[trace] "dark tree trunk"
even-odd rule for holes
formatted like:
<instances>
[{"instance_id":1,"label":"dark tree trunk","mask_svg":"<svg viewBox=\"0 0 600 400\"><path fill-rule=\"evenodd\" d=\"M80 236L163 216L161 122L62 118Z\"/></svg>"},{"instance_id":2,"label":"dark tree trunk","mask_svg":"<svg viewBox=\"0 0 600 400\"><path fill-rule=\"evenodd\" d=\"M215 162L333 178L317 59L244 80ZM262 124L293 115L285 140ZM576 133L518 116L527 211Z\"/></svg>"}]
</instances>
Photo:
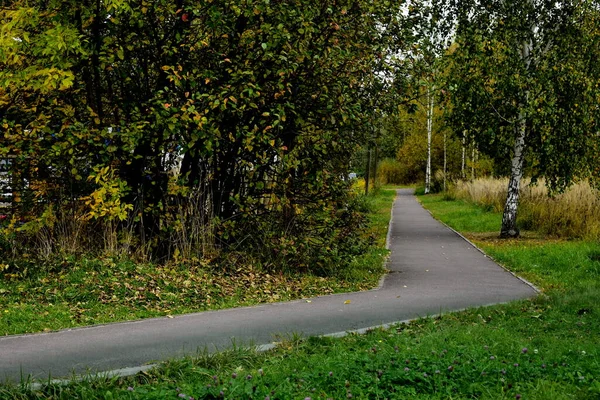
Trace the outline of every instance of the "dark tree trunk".
<instances>
[{"instance_id":1,"label":"dark tree trunk","mask_svg":"<svg viewBox=\"0 0 600 400\"><path fill-rule=\"evenodd\" d=\"M98 125L103 126L104 120L102 80L100 66L100 53L102 49L102 36L100 31L102 24L102 17L100 13L101 9L101 0L96 0L96 13L92 25L92 33L94 44L94 51L91 56L93 77L94 105L95 111L98 116Z\"/></svg>"},{"instance_id":2,"label":"dark tree trunk","mask_svg":"<svg viewBox=\"0 0 600 400\"><path fill-rule=\"evenodd\" d=\"M365 195L368 195L369 187L369 180L371 165L371 149L369 148L367 152L367 162L365 170L366 171L365 180Z\"/></svg>"}]
</instances>

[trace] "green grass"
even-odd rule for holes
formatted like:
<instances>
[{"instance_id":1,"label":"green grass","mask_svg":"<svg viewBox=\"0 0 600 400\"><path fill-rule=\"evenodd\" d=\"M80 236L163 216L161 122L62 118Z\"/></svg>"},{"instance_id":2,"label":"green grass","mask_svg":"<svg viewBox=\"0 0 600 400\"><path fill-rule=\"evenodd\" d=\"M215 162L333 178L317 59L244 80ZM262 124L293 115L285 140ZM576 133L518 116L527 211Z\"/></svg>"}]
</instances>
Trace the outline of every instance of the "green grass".
<instances>
[{"instance_id":1,"label":"green grass","mask_svg":"<svg viewBox=\"0 0 600 400\"><path fill-rule=\"evenodd\" d=\"M544 294L533 299L454 313L431 319L423 319L386 330L376 330L364 335L351 335L343 339L290 337L275 350L265 353L239 348L216 354L200 353L197 357L165 363L160 369L127 378L73 383L65 386L51 385L37 392L11 386L0 390L0 398L65 399L160 399L164 398L227 399L339 399L540 399L600 399L600 276L600 244L575 241L546 241L538 238L504 241L496 240L496 228L486 234L475 228L480 225L474 222L469 228L480 246L509 268L527 277L541 288ZM443 202L432 195L421 200L436 213L444 214L447 222L456 228L470 218L479 219L481 210L451 202Z\"/></svg>"},{"instance_id":2,"label":"green grass","mask_svg":"<svg viewBox=\"0 0 600 400\"><path fill-rule=\"evenodd\" d=\"M509 265L514 272L522 275L536 284L540 285L546 290L554 289L561 293L569 292L574 289L583 290L598 288L600 281L600 261L598 257L600 250L598 243L581 241L564 241L516 240L505 242L491 240L483 241L479 240L477 244L496 260L505 265Z\"/></svg>"},{"instance_id":3,"label":"green grass","mask_svg":"<svg viewBox=\"0 0 600 400\"><path fill-rule=\"evenodd\" d=\"M386 238L391 214L391 208L396 195L395 189L386 186L370 196L370 208L371 212L368 215L370 226L370 231L374 236L376 245L379 247L385 247Z\"/></svg>"},{"instance_id":4,"label":"green grass","mask_svg":"<svg viewBox=\"0 0 600 400\"><path fill-rule=\"evenodd\" d=\"M395 188L386 187L378 190L368 196L363 198L364 205L369 211L367 215L368 219L368 227L366 234L373 238L373 244L368 251L353 260L349 267L339 272L337 277L352 282L359 282L363 283L363 287L358 290L362 290L368 287L375 287L385 272L384 261L389 252L385 247L386 243L386 238L391 215L391 210L396 194Z\"/></svg>"},{"instance_id":5,"label":"green grass","mask_svg":"<svg viewBox=\"0 0 600 400\"><path fill-rule=\"evenodd\" d=\"M22 269L15 273L0 273L0 335L41 332L94 324L146 318L275 302L335 293L349 292L370 289L376 286L384 271L384 260L388 252L385 248L385 240L394 194L394 190L382 190L364 199L367 204L369 223L366 234L375 237L373 245L362 255L353 259L348 268L337 271L335 276L322 277L310 274L272 273L250 265L236 270L215 268L199 263L171 263L167 265L142 264L108 258L92 260L65 259L61 264L38 268Z\"/></svg>"},{"instance_id":6,"label":"green grass","mask_svg":"<svg viewBox=\"0 0 600 400\"><path fill-rule=\"evenodd\" d=\"M458 200L448 201L444 199L443 195L438 194L434 195L420 196L419 199L423 206L432 212L435 217L447 224L450 224L455 229L461 232L472 233L491 232L500 231L502 217L502 213L492 212L485 208L462 200Z\"/></svg>"}]
</instances>

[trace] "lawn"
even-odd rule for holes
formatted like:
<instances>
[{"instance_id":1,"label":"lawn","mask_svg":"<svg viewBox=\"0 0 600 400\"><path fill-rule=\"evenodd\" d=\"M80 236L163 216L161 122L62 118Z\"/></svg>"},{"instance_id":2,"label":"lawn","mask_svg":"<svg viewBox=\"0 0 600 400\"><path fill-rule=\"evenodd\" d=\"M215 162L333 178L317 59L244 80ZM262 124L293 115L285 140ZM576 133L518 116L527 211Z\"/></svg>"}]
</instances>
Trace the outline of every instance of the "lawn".
<instances>
[{"instance_id":1,"label":"lawn","mask_svg":"<svg viewBox=\"0 0 600 400\"><path fill-rule=\"evenodd\" d=\"M274 350L262 353L240 347L221 353L200 352L197 357L168 362L158 369L131 377L80 382L67 385L50 385L38 391L8 387L0 390L0 398L71 399L161 399L165 398L200 399L408 399L600 399L600 328L600 247L598 243L575 241L546 241L537 236L517 240L501 241L495 238L496 226L491 222L499 216L465 202L445 201L437 194L420 198L430 210L455 228L462 227L485 251L507 267L535 283L544 293L534 299L452 313L429 319L422 319L385 330L378 329L363 335L350 335L342 339L289 337ZM489 232L481 231L480 226L486 226Z\"/></svg>"}]
</instances>

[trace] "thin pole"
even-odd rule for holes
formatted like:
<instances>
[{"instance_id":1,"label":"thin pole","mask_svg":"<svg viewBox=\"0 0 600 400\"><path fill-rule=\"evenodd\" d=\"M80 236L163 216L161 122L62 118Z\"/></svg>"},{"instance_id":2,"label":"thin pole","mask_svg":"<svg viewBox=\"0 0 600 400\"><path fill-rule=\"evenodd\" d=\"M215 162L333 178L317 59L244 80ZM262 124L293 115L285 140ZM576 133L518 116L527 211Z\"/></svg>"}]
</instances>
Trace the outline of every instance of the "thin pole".
<instances>
[{"instance_id":1,"label":"thin pole","mask_svg":"<svg viewBox=\"0 0 600 400\"><path fill-rule=\"evenodd\" d=\"M365 181L365 195L368 195L369 187L369 177L370 173L371 157L371 148L369 147L367 154L367 160Z\"/></svg>"}]
</instances>

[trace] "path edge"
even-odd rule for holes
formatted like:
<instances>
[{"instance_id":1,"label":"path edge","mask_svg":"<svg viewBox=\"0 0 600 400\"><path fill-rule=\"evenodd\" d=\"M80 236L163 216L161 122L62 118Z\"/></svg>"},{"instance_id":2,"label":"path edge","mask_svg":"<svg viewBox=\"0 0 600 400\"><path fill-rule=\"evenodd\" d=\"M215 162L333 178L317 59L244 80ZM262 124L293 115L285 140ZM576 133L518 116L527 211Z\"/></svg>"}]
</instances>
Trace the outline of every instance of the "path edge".
<instances>
[{"instance_id":1,"label":"path edge","mask_svg":"<svg viewBox=\"0 0 600 400\"><path fill-rule=\"evenodd\" d=\"M525 284L533 289L538 295L543 294L542 290L532 283L526 279L518 275L499 262L491 256L486 253L471 241L462 234L442 221L433 214L430 210L423 206L423 205L417 196L413 194L413 195L424 210L425 210L437 221L443 225L448 229L453 232L460 237L474 248L483 255L491 260L500 267Z\"/></svg>"},{"instance_id":2,"label":"path edge","mask_svg":"<svg viewBox=\"0 0 600 400\"><path fill-rule=\"evenodd\" d=\"M20 383L31 390L40 390L49 384L62 385L67 385L71 383L89 381L100 379L123 378L146 372L155 368L158 368L167 362L179 358L175 357L164 361L150 363L135 367L130 367L85 374L73 374L71 378L38 380L33 379ZM426 319L436 319L451 314L468 311L468 310L495 306L509 303L515 300L505 302L484 304L478 306L462 308L430 315L422 316L361 328L318 335L314 335L314 337L329 338L340 339L352 335L363 335L379 329L388 330L400 325L409 324L415 321ZM280 342L272 341L272 342L260 345L255 345L243 346L247 348L253 348L258 352L264 352L272 350L278 346Z\"/></svg>"},{"instance_id":3,"label":"path edge","mask_svg":"<svg viewBox=\"0 0 600 400\"><path fill-rule=\"evenodd\" d=\"M387 231L386 238L385 249L389 250L389 254L387 255L383 265L385 269L384 273L379 280L377 287L369 290L378 290L382 289L385 282L386 277L388 276L390 271L387 267L389 263L391 256L391 246L392 230L392 226L394 218L394 208L399 198L399 189L394 189L395 195L391 208L390 213L390 218Z\"/></svg>"},{"instance_id":4,"label":"path edge","mask_svg":"<svg viewBox=\"0 0 600 400\"><path fill-rule=\"evenodd\" d=\"M379 280L377 286L370 289L330 294L326 294L309 297L271 303L261 303L247 306L208 310L179 314L173 315L173 319L194 314L211 313L240 308L249 308L260 307L272 304L279 304L295 302L304 302L310 299L333 296L342 296L355 293L361 293L365 292L378 291L382 289L386 278L389 274L387 267L390 259L391 251L382 262L385 271ZM156 320L170 318L166 316L156 316L158 317L145 318L130 320L118 321L78 326L49 331L50 332L37 332L14 334L4 336L0 336L0 339L8 339L32 336L47 335L55 334L60 332L75 331L80 330L93 329L105 326L121 324L136 324L151 320ZM398 189L394 189L396 193L395 197L393 201L390 213L391 214L386 237L385 249L390 250L393 215L394 206L399 197L398 194Z\"/></svg>"}]
</instances>

